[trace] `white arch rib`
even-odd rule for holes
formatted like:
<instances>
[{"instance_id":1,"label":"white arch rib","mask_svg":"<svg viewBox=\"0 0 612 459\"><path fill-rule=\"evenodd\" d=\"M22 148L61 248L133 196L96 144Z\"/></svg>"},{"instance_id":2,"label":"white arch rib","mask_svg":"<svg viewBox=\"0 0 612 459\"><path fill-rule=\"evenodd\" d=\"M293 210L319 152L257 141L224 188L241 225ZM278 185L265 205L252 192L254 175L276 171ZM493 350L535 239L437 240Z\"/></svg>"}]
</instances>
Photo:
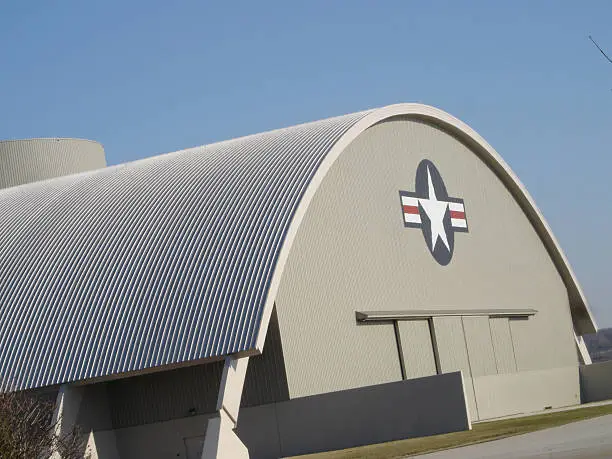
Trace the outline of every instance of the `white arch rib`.
<instances>
[{"instance_id":1,"label":"white arch rib","mask_svg":"<svg viewBox=\"0 0 612 459\"><path fill-rule=\"evenodd\" d=\"M286 263L297 233L310 204L316 192L334 163L352 141L373 125L394 117L403 116L433 124L454 135L471 147L479 157L498 177L511 193L527 216L546 248L562 278L568 291L572 318L575 331L579 335L597 332L596 322L590 310L585 296L568 261L546 220L521 182L501 156L476 131L460 120L437 108L421 104L406 103L392 105L374 110L353 125L334 145L320 165L307 188L295 213L280 252L268 291L256 343L256 351L262 352L265 338L275 300Z\"/></svg>"}]
</instances>

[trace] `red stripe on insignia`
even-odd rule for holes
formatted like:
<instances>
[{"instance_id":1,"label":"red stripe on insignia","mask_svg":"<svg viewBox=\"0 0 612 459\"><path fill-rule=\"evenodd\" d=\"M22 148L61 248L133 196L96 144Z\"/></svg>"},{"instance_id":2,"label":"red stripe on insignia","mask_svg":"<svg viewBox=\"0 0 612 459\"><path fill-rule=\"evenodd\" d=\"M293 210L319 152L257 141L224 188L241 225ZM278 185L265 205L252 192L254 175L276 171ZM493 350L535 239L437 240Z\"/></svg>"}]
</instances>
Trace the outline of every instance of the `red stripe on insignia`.
<instances>
[{"instance_id":1,"label":"red stripe on insignia","mask_svg":"<svg viewBox=\"0 0 612 459\"><path fill-rule=\"evenodd\" d=\"M465 212L457 211L452 211L451 209L450 213L450 217L456 219L465 219Z\"/></svg>"},{"instance_id":2,"label":"red stripe on insignia","mask_svg":"<svg viewBox=\"0 0 612 459\"><path fill-rule=\"evenodd\" d=\"M403 207L403 212L407 214L419 214L419 210L417 206L413 206L405 205Z\"/></svg>"}]
</instances>

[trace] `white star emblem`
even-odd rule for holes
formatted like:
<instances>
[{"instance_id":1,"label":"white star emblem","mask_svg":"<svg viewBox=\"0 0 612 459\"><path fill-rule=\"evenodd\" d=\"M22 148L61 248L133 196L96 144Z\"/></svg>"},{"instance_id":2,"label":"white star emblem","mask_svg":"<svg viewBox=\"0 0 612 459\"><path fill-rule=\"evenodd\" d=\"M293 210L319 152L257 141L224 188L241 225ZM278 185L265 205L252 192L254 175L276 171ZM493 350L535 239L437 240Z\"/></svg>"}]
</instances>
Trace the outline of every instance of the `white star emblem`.
<instances>
[{"instance_id":1,"label":"white star emblem","mask_svg":"<svg viewBox=\"0 0 612 459\"><path fill-rule=\"evenodd\" d=\"M438 200L435 193L435 189L433 185L429 168L427 166L428 184L428 199L419 198L419 203L427 215L430 220L431 242L431 249L433 253L438 238L441 239L445 246L450 252L450 249L444 225L444 219L448 206L448 202Z\"/></svg>"},{"instance_id":2,"label":"white star emblem","mask_svg":"<svg viewBox=\"0 0 612 459\"><path fill-rule=\"evenodd\" d=\"M440 265L445 266L449 264L453 256L455 239L455 233L468 233L468 226L463 198L449 196L439 171L430 160L424 159L417 166L415 181L415 191L399 191L404 227L409 228L416 228L420 229L426 242L428 249L433 257Z\"/></svg>"}]
</instances>

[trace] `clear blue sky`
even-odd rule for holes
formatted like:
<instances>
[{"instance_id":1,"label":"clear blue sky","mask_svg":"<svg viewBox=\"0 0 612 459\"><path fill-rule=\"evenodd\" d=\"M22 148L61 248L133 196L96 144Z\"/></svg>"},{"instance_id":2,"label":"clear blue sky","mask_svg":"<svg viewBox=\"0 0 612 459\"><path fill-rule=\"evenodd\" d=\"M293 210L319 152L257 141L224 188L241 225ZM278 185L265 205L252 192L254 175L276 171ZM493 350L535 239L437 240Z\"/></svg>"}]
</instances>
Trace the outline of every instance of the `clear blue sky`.
<instances>
[{"instance_id":1,"label":"clear blue sky","mask_svg":"<svg viewBox=\"0 0 612 459\"><path fill-rule=\"evenodd\" d=\"M470 124L502 154L535 198L565 250L585 290L600 325L612 327L612 241L611 169L612 69L587 38L590 33L612 54L612 1L330 1L242 1L220 2L190 1L51 1L0 0L0 138L81 137L101 141L111 164L311 120L399 102L421 102L440 107Z\"/></svg>"}]
</instances>

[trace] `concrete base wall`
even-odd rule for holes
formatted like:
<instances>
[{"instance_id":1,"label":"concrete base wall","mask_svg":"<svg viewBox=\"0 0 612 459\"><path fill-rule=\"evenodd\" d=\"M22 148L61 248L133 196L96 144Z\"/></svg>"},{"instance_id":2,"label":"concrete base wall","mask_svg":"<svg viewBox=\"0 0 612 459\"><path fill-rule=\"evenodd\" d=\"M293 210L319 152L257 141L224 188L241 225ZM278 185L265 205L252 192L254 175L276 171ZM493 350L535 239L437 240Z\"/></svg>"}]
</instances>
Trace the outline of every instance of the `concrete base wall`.
<instances>
[{"instance_id":1,"label":"concrete base wall","mask_svg":"<svg viewBox=\"0 0 612 459\"><path fill-rule=\"evenodd\" d=\"M461 372L445 374L295 399L289 401L241 409L237 432L240 438L248 448L251 459L270 459L368 444L469 429L470 425ZM115 430L116 445L121 459L126 459L182 457L188 459L200 459L208 421L212 415L203 415Z\"/></svg>"},{"instance_id":2,"label":"concrete base wall","mask_svg":"<svg viewBox=\"0 0 612 459\"><path fill-rule=\"evenodd\" d=\"M586 403L612 399L612 360L606 362L596 363L589 365L580 366L580 379L582 403Z\"/></svg>"},{"instance_id":3,"label":"concrete base wall","mask_svg":"<svg viewBox=\"0 0 612 459\"><path fill-rule=\"evenodd\" d=\"M506 416L515 414L539 411L549 407L555 408L580 404L580 388L578 366L545 370L527 371L516 373L491 375L478 377L473 379L479 416L481 420Z\"/></svg>"},{"instance_id":4,"label":"concrete base wall","mask_svg":"<svg viewBox=\"0 0 612 459\"><path fill-rule=\"evenodd\" d=\"M295 399L290 401L253 408L251 412L241 416L238 425L238 434L248 447L252 459L274 458L326 451L402 439L469 429L471 426L460 372L451 373Z\"/></svg>"},{"instance_id":5,"label":"concrete base wall","mask_svg":"<svg viewBox=\"0 0 612 459\"><path fill-rule=\"evenodd\" d=\"M462 379L460 372L451 373L312 396L241 409L237 433L248 449L252 459L276 458L468 429L470 425L470 416L465 395L473 391L471 378ZM549 406L554 408L578 404L580 395L578 366L486 376L474 378L475 400L482 420L541 410ZM215 414L194 416L120 429L95 431L96 446L115 445L119 456L108 455L110 459L117 457L122 459L182 457L188 459L200 459L208 421ZM612 397L612 362L580 367L580 378L583 388L583 401L594 401Z\"/></svg>"}]
</instances>

